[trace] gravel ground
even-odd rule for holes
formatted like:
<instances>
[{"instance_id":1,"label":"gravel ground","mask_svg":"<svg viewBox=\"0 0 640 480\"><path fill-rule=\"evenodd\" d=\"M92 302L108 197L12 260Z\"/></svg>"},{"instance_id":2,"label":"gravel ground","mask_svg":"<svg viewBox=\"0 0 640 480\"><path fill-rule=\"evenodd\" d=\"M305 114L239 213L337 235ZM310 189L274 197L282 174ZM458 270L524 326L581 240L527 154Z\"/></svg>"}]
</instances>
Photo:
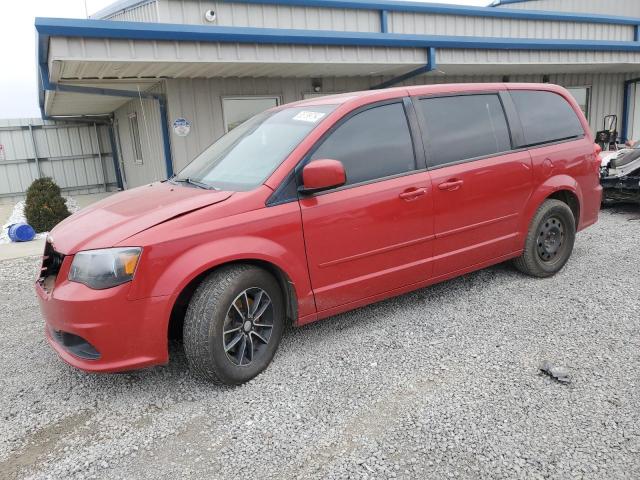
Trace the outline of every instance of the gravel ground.
<instances>
[{"instance_id":1,"label":"gravel ground","mask_svg":"<svg viewBox=\"0 0 640 480\"><path fill-rule=\"evenodd\" d=\"M566 268L552 279L540 280L525 277L504 264L308 326L288 331L271 368L253 381L238 388L218 388L190 377L179 345L173 346L171 365L128 374L91 376L64 365L47 346L31 283L37 267L37 258L0 262L0 370L3 375L0 403L0 478L165 478L171 476L201 478L557 478L640 478L640 211L630 208L604 210L599 223L579 235L574 254ZM568 367L573 382L565 386L537 372L543 359Z\"/></svg>"}]
</instances>

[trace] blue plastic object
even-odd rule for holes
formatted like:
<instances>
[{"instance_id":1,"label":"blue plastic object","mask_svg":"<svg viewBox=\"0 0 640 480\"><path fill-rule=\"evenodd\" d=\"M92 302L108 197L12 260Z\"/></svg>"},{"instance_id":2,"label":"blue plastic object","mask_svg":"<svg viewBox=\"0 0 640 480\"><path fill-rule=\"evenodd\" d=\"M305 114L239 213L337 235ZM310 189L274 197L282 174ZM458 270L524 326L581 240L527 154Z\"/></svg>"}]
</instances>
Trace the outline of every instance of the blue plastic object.
<instances>
[{"instance_id":1,"label":"blue plastic object","mask_svg":"<svg viewBox=\"0 0 640 480\"><path fill-rule=\"evenodd\" d=\"M35 235L35 231L29 224L25 223L17 223L9 226L8 231L8 235L10 239L14 242L22 242L29 241L33 239Z\"/></svg>"}]
</instances>

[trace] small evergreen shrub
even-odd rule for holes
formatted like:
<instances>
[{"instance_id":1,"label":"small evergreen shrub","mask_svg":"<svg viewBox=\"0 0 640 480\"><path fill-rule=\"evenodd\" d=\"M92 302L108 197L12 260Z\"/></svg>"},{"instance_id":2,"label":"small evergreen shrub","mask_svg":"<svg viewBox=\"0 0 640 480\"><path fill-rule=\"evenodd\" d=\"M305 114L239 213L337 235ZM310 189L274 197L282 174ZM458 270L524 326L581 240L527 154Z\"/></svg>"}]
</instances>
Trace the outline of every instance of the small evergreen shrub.
<instances>
[{"instance_id":1,"label":"small evergreen shrub","mask_svg":"<svg viewBox=\"0 0 640 480\"><path fill-rule=\"evenodd\" d=\"M54 226L70 215L59 187L51 178L46 177L35 180L27 190L26 194L25 209L25 216L27 221L38 233L50 231Z\"/></svg>"}]
</instances>

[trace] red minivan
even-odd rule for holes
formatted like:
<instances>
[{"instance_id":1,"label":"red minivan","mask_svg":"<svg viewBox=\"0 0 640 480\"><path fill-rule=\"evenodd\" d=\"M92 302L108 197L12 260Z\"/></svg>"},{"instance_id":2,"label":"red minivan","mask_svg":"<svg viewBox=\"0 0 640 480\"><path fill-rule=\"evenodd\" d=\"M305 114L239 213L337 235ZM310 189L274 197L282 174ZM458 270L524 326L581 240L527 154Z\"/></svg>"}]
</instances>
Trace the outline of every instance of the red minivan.
<instances>
[{"instance_id":1,"label":"red minivan","mask_svg":"<svg viewBox=\"0 0 640 480\"><path fill-rule=\"evenodd\" d=\"M187 360L195 373L216 382L239 385L265 369L274 356L286 323L304 324L511 259L519 270L538 277L552 276L564 266L572 251L576 232L596 222L600 205L599 162L587 121L571 95L561 87L545 84L445 84L360 92L316 98L281 106L256 115L215 142L173 178L113 195L67 218L52 231L46 244L41 273L36 286L50 344L67 363L87 371L115 372L168 363L168 339L173 331L182 334Z\"/></svg>"}]
</instances>

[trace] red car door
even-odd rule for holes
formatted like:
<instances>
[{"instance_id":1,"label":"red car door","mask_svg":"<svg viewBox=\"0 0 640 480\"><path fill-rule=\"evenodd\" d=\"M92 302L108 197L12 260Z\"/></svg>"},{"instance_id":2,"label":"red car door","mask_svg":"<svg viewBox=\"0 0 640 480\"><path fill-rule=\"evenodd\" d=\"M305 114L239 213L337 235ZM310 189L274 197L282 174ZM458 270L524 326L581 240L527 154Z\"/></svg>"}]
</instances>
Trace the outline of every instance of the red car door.
<instances>
[{"instance_id":1,"label":"red car door","mask_svg":"<svg viewBox=\"0 0 640 480\"><path fill-rule=\"evenodd\" d=\"M512 151L509 128L500 97L497 93L424 98L416 101L428 148L428 159L433 187L435 233L434 252L434 276L441 276L502 257L517 250L519 220L532 190L533 180L530 154L526 151Z\"/></svg>"},{"instance_id":2,"label":"red car door","mask_svg":"<svg viewBox=\"0 0 640 480\"><path fill-rule=\"evenodd\" d=\"M345 167L347 183L341 188L301 198L300 202L309 271L318 311L351 303L430 278L434 234L433 227L431 182L424 168L422 154L417 156L403 102L399 100L362 108L353 113L334 127L310 156L309 161L328 158L341 161Z\"/></svg>"}]
</instances>

